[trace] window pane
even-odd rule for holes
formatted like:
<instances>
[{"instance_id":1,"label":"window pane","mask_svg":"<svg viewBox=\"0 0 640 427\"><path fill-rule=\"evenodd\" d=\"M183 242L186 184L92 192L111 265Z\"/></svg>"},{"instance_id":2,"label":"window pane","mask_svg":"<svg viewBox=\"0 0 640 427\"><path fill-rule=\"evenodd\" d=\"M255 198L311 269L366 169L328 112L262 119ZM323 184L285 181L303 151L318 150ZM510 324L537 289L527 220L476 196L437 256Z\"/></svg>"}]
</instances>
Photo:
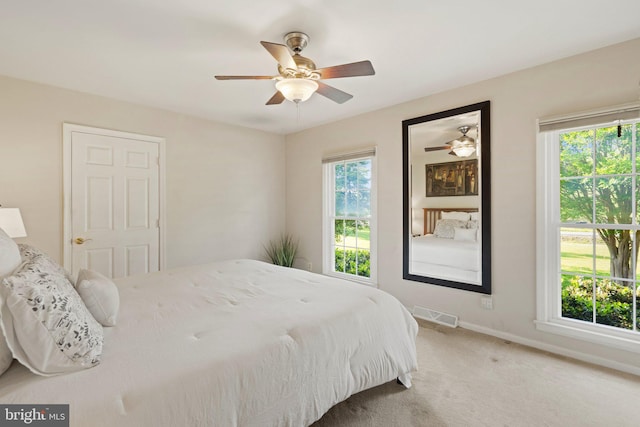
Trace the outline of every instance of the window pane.
<instances>
[{"instance_id":1,"label":"window pane","mask_svg":"<svg viewBox=\"0 0 640 427\"><path fill-rule=\"evenodd\" d=\"M344 242L345 246L356 247L356 220L345 220L345 225L344 236L345 234Z\"/></svg>"},{"instance_id":2,"label":"window pane","mask_svg":"<svg viewBox=\"0 0 640 427\"><path fill-rule=\"evenodd\" d=\"M369 190L371 187L371 160L364 160L357 163L358 183L358 190Z\"/></svg>"},{"instance_id":3,"label":"window pane","mask_svg":"<svg viewBox=\"0 0 640 427\"><path fill-rule=\"evenodd\" d=\"M370 254L369 250L358 249L357 254L357 275L364 277L370 277Z\"/></svg>"},{"instance_id":4,"label":"window pane","mask_svg":"<svg viewBox=\"0 0 640 427\"><path fill-rule=\"evenodd\" d=\"M560 134L560 177L572 177L593 175L593 131L586 130L582 131L569 132Z\"/></svg>"},{"instance_id":5,"label":"window pane","mask_svg":"<svg viewBox=\"0 0 640 427\"><path fill-rule=\"evenodd\" d=\"M593 219L593 202L592 198L593 192L593 180L590 178L584 178L580 179L571 179L561 180L560 185L560 196L561 222L566 223L592 223Z\"/></svg>"},{"instance_id":6,"label":"window pane","mask_svg":"<svg viewBox=\"0 0 640 427\"><path fill-rule=\"evenodd\" d=\"M615 281L607 279L597 279L596 306L596 323L627 329L633 329L632 317L633 305L633 286L631 282L621 281Z\"/></svg>"},{"instance_id":7,"label":"window pane","mask_svg":"<svg viewBox=\"0 0 640 427\"><path fill-rule=\"evenodd\" d=\"M357 170L357 163L350 162L346 164L346 190L353 190L357 189L357 179L358 175Z\"/></svg>"},{"instance_id":8,"label":"window pane","mask_svg":"<svg viewBox=\"0 0 640 427\"><path fill-rule=\"evenodd\" d=\"M370 195L370 191L365 191L363 190L359 192L357 199L358 199L358 205L357 216L362 217L368 217L370 214L370 208L371 204Z\"/></svg>"},{"instance_id":9,"label":"window pane","mask_svg":"<svg viewBox=\"0 0 640 427\"><path fill-rule=\"evenodd\" d=\"M338 191L344 191L345 189L345 167L344 163L339 163L341 164L336 164L334 168L335 174L335 190Z\"/></svg>"},{"instance_id":10,"label":"window pane","mask_svg":"<svg viewBox=\"0 0 640 427\"><path fill-rule=\"evenodd\" d=\"M593 257L594 248L593 244L594 230L563 228L560 233L561 269L562 273L585 274L592 275L594 266ZM606 259L601 260L606 264Z\"/></svg>"},{"instance_id":11,"label":"window pane","mask_svg":"<svg viewBox=\"0 0 640 427\"><path fill-rule=\"evenodd\" d=\"M640 332L640 288L637 283L636 286L636 299L635 297L636 303L636 331Z\"/></svg>"},{"instance_id":12,"label":"window pane","mask_svg":"<svg viewBox=\"0 0 640 427\"><path fill-rule=\"evenodd\" d=\"M632 213L632 178L628 176L615 176L606 178L596 178L596 192L595 196L596 214L596 223L605 224L630 224Z\"/></svg>"},{"instance_id":13,"label":"window pane","mask_svg":"<svg viewBox=\"0 0 640 427\"><path fill-rule=\"evenodd\" d=\"M344 241L345 237L344 220L335 220L334 222L335 226L334 231L335 229L334 236L334 244L337 246L342 246L346 243Z\"/></svg>"},{"instance_id":14,"label":"window pane","mask_svg":"<svg viewBox=\"0 0 640 427\"><path fill-rule=\"evenodd\" d=\"M601 252L605 257L609 266L607 274L602 274L613 278L633 279L633 274L631 261L632 247L632 237L633 233L629 230L603 229L598 229L599 240L598 243L602 242L605 246L606 250Z\"/></svg>"},{"instance_id":15,"label":"window pane","mask_svg":"<svg viewBox=\"0 0 640 427\"><path fill-rule=\"evenodd\" d=\"M621 138L618 138L618 130L617 126L597 129L596 134L596 175L602 175L624 174L632 172L631 160L632 142L632 134L631 125L624 125L622 128Z\"/></svg>"},{"instance_id":16,"label":"window pane","mask_svg":"<svg viewBox=\"0 0 640 427\"><path fill-rule=\"evenodd\" d=\"M343 191L336 191L335 194L335 216L344 216L346 211L346 205L345 207L346 201L345 192Z\"/></svg>"},{"instance_id":17,"label":"window pane","mask_svg":"<svg viewBox=\"0 0 640 427\"><path fill-rule=\"evenodd\" d=\"M593 322L593 282L590 277L567 275L561 275L562 285L562 316L568 318L586 321Z\"/></svg>"},{"instance_id":18,"label":"window pane","mask_svg":"<svg viewBox=\"0 0 640 427\"><path fill-rule=\"evenodd\" d=\"M356 225L357 225L357 247L363 249L370 249L370 225L369 221L365 221L359 220Z\"/></svg>"},{"instance_id":19,"label":"window pane","mask_svg":"<svg viewBox=\"0 0 640 427\"><path fill-rule=\"evenodd\" d=\"M338 248L337 246L334 250L334 257L335 267L334 267L336 272L345 272L345 263L344 254L345 252L343 248Z\"/></svg>"},{"instance_id":20,"label":"window pane","mask_svg":"<svg viewBox=\"0 0 640 427\"><path fill-rule=\"evenodd\" d=\"M345 216L357 216L358 212L358 194L354 191L348 191L346 194L346 205Z\"/></svg>"}]
</instances>

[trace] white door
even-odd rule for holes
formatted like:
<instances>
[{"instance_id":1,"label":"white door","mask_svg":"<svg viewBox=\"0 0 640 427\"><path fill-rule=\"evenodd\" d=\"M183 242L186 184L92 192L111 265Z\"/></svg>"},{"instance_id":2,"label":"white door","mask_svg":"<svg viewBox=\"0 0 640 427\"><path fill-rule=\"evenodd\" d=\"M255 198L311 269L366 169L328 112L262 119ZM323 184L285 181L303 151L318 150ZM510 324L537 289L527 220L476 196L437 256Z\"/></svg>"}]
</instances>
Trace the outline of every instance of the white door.
<instances>
[{"instance_id":1,"label":"white door","mask_svg":"<svg viewBox=\"0 0 640 427\"><path fill-rule=\"evenodd\" d=\"M71 150L70 209L70 233L65 232L65 236L70 236L71 262L70 271L75 275L81 268L94 270L113 278L158 271L160 266L159 189L159 144L125 137L76 131L66 132L70 141Z\"/></svg>"}]
</instances>

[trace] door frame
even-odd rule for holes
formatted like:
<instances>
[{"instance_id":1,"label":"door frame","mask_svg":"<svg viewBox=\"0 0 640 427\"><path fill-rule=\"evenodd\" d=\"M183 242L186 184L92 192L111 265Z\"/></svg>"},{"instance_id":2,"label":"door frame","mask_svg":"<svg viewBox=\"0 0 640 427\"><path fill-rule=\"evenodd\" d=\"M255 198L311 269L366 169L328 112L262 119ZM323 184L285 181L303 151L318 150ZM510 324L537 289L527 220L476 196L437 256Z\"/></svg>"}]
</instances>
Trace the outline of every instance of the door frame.
<instances>
[{"instance_id":1,"label":"door frame","mask_svg":"<svg viewBox=\"0 0 640 427\"><path fill-rule=\"evenodd\" d=\"M134 133L87 126L63 122L63 250L63 264L66 270L71 271L72 255L72 237L71 190L72 178L71 174L72 162L72 133L77 132L104 136L108 136L158 144L158 158L159 220L159 271L165 270L166 228L166 163L165 148L166 142L165 138Z\"/></svg>"}]
</instances>

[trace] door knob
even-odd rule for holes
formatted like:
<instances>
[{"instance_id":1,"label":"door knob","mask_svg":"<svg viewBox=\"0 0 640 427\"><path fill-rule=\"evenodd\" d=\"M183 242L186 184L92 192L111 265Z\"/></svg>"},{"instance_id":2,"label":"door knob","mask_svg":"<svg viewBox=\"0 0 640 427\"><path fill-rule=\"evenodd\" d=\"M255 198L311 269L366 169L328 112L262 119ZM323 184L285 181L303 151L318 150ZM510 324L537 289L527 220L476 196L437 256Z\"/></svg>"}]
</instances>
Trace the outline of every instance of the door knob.
<instances>
[{"instance_id":1,"label":"door knob","mask_svg":"<svg viewBox=\"0 0 640 427\"><path fill-rule=\"evenodd\" d=\"M79 238L75 238L74 241L76 244L81 245L88 241L90 241L93 239L85 239L81 237L77 237Z\"/></svg>"}]
</instances>

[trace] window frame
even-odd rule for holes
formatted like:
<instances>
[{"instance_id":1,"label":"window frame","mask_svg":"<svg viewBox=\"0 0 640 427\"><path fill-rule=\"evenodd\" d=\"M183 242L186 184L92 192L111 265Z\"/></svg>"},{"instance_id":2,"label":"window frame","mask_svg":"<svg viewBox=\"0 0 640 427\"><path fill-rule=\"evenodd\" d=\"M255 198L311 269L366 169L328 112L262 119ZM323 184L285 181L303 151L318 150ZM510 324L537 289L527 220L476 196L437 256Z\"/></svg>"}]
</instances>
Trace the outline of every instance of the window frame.
<instances>
[{"instance_id":1,"label":"window frame","mask_svg":"<svg viewBox=\"0 0 640 427\"><path fill-rule=\"evenodd\" d=\"M323 162L323 225L322 229L323 237L323 274L364 284L374 287L378 287L377 278L377 164L375 152L360 156L347 155L334 157L327 161ZM335 185L334 166L339 163L355 163L364 160L371 160L370 218L368 218L370 230L370 274L368 278L347 273L339 272L334 269L335 260L333 250L333 242L335 238ZM354 221L362 217L353 217Z\"/></svg>"},{"instance_id":2,"label":"window frame","mask_svg":"<svg viewBox=\"0 0 640 427\"><path fill-rule=\"evenodd\" d=\"M563 225L560 219L560 149L559 138L560 134L569 131L587 130L636 122L636 127L640 129L640 119L632 119L613 122L594 123L583 126L569 126L565 128L539 132L537 144L537 190L536 195L537 217L536 249L537 255L536 265L537 269L537 304L535 326L539 330L633 352L640 353L640 325L637 325L635 331L563 317L560 272L560 230ZM635 170L635 158L639 157L640 141L637 141L634 132L632 149L636 157L632 157L633 173L636 173L636 179L640 182L640 171ZM640 227L634 214L635 224L605 224L605 226L614 225L616 229L623 228L631 228L636 229ZM636 280L636 286L640 286L640 280Z\"/></svg>"}]
</instances>

